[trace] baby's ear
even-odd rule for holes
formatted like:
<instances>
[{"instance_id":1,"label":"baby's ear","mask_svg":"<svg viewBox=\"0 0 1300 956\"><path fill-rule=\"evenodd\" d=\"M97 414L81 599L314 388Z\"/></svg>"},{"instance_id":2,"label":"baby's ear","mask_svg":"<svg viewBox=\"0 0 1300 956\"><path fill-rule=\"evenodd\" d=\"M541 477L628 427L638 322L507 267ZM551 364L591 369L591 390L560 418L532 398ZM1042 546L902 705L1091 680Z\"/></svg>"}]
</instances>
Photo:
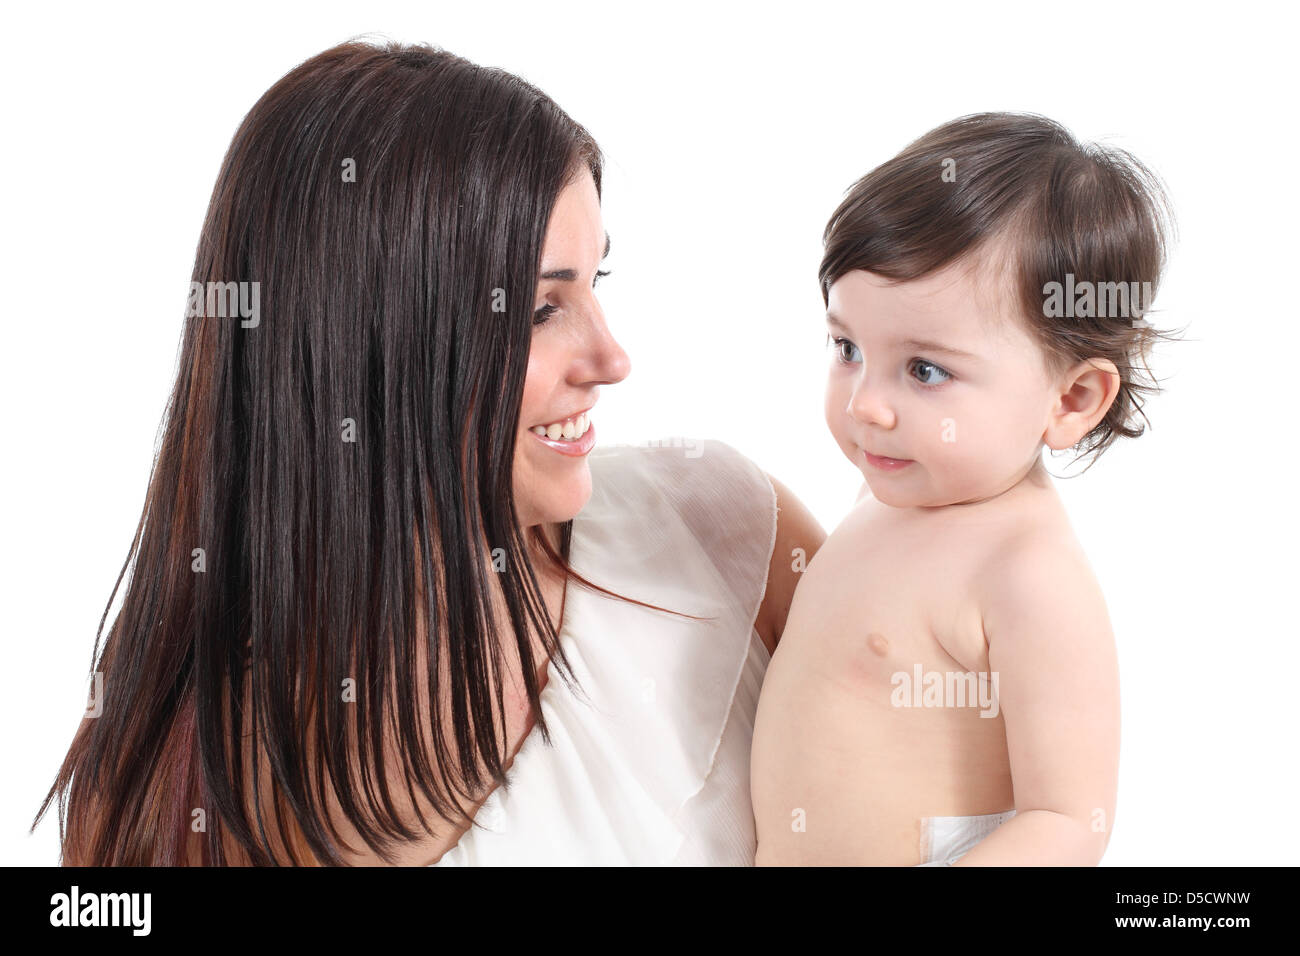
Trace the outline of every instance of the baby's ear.
<instances>
[{"instance_id":1,"label":"baby's ear","mask_svg":"<svg viewBox=\"0 0 1300 956\"><path fill-rule=\"evenodd\" d=\"M1063 372L1056 381L1057 400L1050 413L1043 441L1052 450L1061 450L1073 447L1087 435L1105 416L1117 397L1121 382L1117 367L1108 359L1097 357L1080 362Z\"/></svg>"}]
</instances>

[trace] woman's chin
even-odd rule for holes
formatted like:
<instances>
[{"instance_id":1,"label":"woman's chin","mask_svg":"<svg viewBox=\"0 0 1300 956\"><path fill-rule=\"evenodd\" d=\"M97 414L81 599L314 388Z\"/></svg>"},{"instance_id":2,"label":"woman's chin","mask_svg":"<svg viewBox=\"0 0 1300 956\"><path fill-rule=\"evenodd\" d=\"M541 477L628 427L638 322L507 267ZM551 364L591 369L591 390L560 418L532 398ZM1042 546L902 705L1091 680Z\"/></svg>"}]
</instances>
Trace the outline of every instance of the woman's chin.
<instances>
[{"instance_id":1,"label":"woman's chin","mask_svg":"<svg viewBox=\"0 0 1300 956\"><path fill-rule=\"evenodd\" d=\"M575 517L583 510L591 496L592 489L589 469L584 459L570 470L572 474L544 478L538 475L525 494L516 494L521 525L525 527L540 524L550 524L567 522Z\"/></svg>"}]
</instances>

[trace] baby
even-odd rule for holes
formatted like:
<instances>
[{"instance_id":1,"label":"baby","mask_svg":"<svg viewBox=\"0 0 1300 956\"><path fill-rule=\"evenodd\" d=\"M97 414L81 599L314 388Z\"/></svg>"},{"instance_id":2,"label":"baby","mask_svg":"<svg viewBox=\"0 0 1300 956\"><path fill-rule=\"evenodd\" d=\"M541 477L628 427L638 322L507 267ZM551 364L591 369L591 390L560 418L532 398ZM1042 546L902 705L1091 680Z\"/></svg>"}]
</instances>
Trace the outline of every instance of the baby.
<instances>
[{"instance_id":1,"label":"baby","mask_svg":"<svg viewBox=\"0 0 1300 956\"><path fill-rule=\"evenodd\" d=\"M1119 436L1137 437L1142 394L1155 389L1137 375L1159 333L1144 320L1165 260L1167 208L1156 178L1127 153L1077 143L1064 128L1039 116L983 114L954 120L929 133L855 184L828 223L820 275L832 352L824 410L832 435L867 481L854 508L815 555L800 583L763 687L754 729L751 773L759 864L972 865L1096 865L1108 844L1115 811L1120 725L1116 650L1104 599L1042 460L1042 447L1100 454Z\"/></svg>"}]
</instances>

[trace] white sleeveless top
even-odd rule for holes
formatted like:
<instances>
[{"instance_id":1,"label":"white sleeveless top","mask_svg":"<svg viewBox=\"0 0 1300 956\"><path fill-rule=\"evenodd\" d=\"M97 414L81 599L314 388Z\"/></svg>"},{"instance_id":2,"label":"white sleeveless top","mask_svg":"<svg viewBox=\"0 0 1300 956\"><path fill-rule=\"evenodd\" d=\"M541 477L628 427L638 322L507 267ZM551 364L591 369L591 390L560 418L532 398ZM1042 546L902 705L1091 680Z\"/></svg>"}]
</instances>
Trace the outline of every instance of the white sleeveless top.
<instances>
[{"instance_id":1,"label":"white sleeveless top","mask_svg":"<svg viewBox=\"0 0 1300 956\"><path fill-rule=\"evenodd\" d=\"M776 494L762 469L720 441L673 442L650 446L615 446L591 452L592 497L574 521L570 563L584 578L624 596L714 621L695 621L610 598L569 581L559 638L581 690L574 694L551 663L539 703L553 741L548 747L535 726L519 748L504 785L488 796L467 833L433 865L753 865L756 844L749 785L750 748L758 694L770 656L753 625L762 599L776 532Z\"/></svg>"}]
</instances>

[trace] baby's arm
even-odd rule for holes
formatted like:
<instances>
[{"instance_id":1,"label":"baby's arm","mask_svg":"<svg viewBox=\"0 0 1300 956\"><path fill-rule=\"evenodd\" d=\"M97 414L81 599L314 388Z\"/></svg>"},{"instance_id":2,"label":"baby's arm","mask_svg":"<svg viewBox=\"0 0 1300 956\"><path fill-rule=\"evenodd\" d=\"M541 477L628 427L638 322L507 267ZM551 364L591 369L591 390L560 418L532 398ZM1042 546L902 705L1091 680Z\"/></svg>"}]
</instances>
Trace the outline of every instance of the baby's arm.
<instances>
[{"instance_id":1,"label":"baby's arm","mask_svg":"<svg viewBox=\"0 0 1300 956\"><path fill-rule=\"evenodd\" d=\"M997 694L1005 725L1017 814L959 860L956 865L1097 865L1109 840L1116 799L1119 745L1119 700L1117 655L1104 599L1085 558L1075 550L1062 550L1051 542L1028 548L988 569L988 602L983 620L991 670L997 677Z\"/></svg>"}]
</instances>

